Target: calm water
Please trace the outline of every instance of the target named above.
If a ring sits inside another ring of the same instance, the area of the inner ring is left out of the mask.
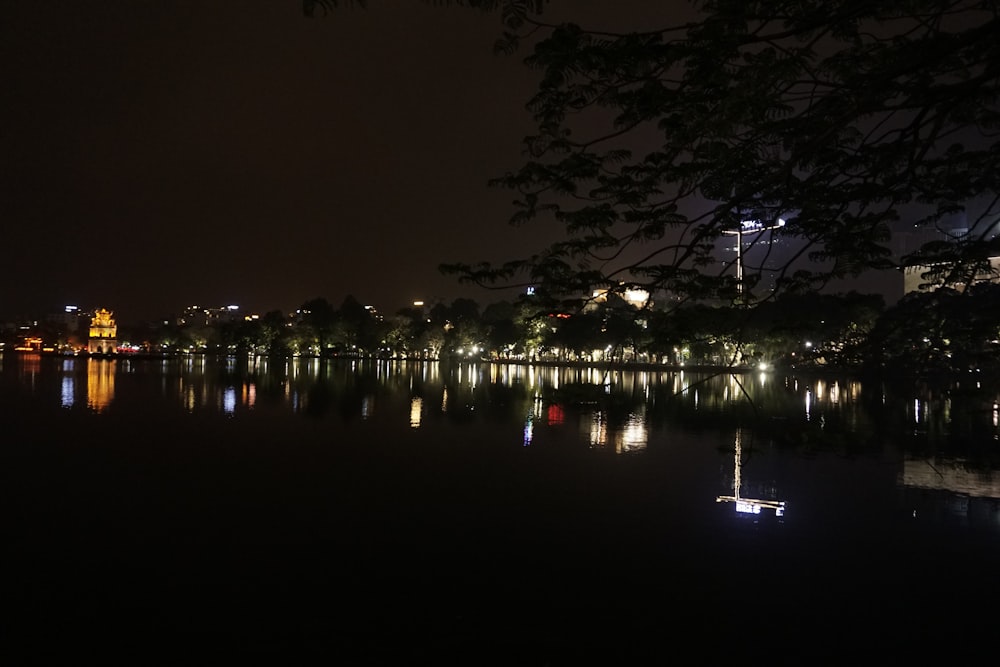
[[[993,627],[1000,559],[1000,449],[997,398],[971,381],[950,394],[891,390],[837,377],[742,376],[473,364],[186,358],[162,361],[61,359],[6,355],[0,368],[8,550],[16,557],[9,580],[7,640],[29,638],[44,655],[62,644],[38,639],[65,636],[99,649],[133,647],[141,657],[151,644],[178,648],[205,637],[259,649],[313,646],[356,662],[394,664],[410,658],[477,664],[575,664],[584,657],[643,664],[693,650],[703,659],[754,653],[773,660],[812,661],[818,652],[883,651],[898,656],[930,636],[944,659],[973,657]],[[699,632],[743,642],[701,641]]]

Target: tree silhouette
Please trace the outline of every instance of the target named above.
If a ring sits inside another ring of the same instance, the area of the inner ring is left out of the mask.
[[[589,295],[594,288],[621,290],[636,287],[686,298],[734,299],[734,271],[718,260],[717,241],[724,235],[746,228],[745,244],[772,247],[772,235],[784,243],[782,257],[772,257],[771,292],[815,290],[838,278],[894,266],[890,244],[894,224],[932,227],[976,198],[987,198],[983,211],[957,234],[933,244],[934,258],[956,278],[970,274],[969,261],[983,262],[983,249],[997,233],[998,81],[1000,74],[1000,20],[995,3],[924,0],[875,3],[765,0],[754,2],[718,0],[700,3],[701,19],[690,24],[621,35],[588,31],[571,24],[553,26],[525,62],[542,71],[542,83],[529,104],[537,123],[537,133],[525,139],[528,162],[495,181],[517,192],[515,224],[551,215],[565,226],[565,238],[531,257],[496,266],[461,264],[445,266],[466,280],[487,284],[520,279],[564,296]],[[743,275],[745,285],[763,280],[761,265]],[[772,228],[767,240],[754,230]]]
[[[337,321],[337,312],[327,299],[319,297],[311,299],[303,304],[299,310],[302,316],[302,325],[308,328],[320,355],[332,344]]]
[[[626,33],[541,20],[542,2],[500,0],[453,3],[502,15],[502,50],[532,44],[524,63],[541,73],[539,88],[527,103],[537,130],[523,141],[527,161],[493,181],[515,193],[514,225],[551,217],[563,226],[563,238],[533,254],[498,264],[459,262],[441,266],[461,280],[486,286],[535,285],[540,314],[554,302],[581,307],[598,289],[607,294],[640,288],[676,306],[696,300],[711,304],[755,305],[782,293],[810,293],[866,271],[899,268],[901,264],[928,264],[938,283],[967,284],[989,267],[988,258],[998,254],[1000,154],[1000,6],[978,0],[708,0],[693,3],[695,19]],[[894,251],[893,240],[903,230],[926,230],[929,243],[905,256]],[[336,1],[306,1],[307,14],[339,6]],[[738,253],[719,253],[723,239]]]
[[[950,288],[942,288],[928,293],[914,292],[907,295],[879,319],[867,342],[870,349],[867,358],[887,370],[889,376],[905,377],[916,376],[934,380],[952,377],[964,378],[971,385],[988,380],[991,387],[995,389],[1000,372],[1000,285],[984,283],[971,286],[964,294]]]

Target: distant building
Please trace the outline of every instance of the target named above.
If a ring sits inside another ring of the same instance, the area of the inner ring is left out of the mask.
[[[933,291],[944,286],[961,291],[966,287],[966,283],[951,283],[945,284],[945,280],[932,275],[932,270],[938,267],[923,264],[919,265],[903,266],[903,293],[908,294],[915,291]],[[989,269],[980,272],[973,278],[972,283],[989,282],[1000,283],[1000,256],[989,258]]]
[[[229,305],[221,307],[205,307],[193,305],[186,308],[183,313],[182,317],[178,318],[177,324],[182,326],[186,325],[191,326],[210,326],[226,322],[234,322],[240,320],[239,306],[235,305]]]
[[[755,282],[761,291],[772,292],[776,289],[779,276],[783,273],[792,257],[792,251],[781,231],[787,223],[784,219],[778,217],[775,221],[767,222],[755,219],[742,221],[737,229],[724,231],[722,241],[726,243],[724,251],[734,253],[735,274],[741,296]]]
[[[629,287],[615,292],[623,301],[634,308],[641,309],[650,304],[650,293],[643,289],[635,287]],[[607,302],[608,295],[613,291],[605,288],[593,290],[590,301],[586,309],[591,309],[597,304]],[[624,283],[619,286],[624,288]]]
[[[91,320],[87,349],[90,354],[114,354],[118,353],[117,327],[111,311],[102,308],[97,310]]]
[[[925,518],[993,529],[1000,528],[1000,475],[993,471],[982,469],[968,460],[937,458],[906,459],[897,477],[897,485],[903,489],[903,501],[915,519]],[[993,422],[997,424],[997,412],[994,408]]]
[[[40,352],[45,351],[42,338],[35,336],[24,336],[15,347],[15,351],[24,352]]]
[[[935,224],[904,224],[893,230],[890,250],[903,275],[903,294],[919,291],[932,291],[945,286],[962,291],[967,283],[949,282],[946,277],[948,265],[941,263],[934,264],[920,263],[914,259],[928,243],[952,243],[968,241],[979,244],[985,241],[995,243],[1000,236],[1000,217],[989,202],[985,203],[968,203],[968,209],[946,217]],[[971,283],[997,282],[1000,277],[1000,256],[989,257],[989,269],[982,271],[972,278]]]
[[[80,326],[81,313],[79,307],[75,305],[65,305],[63,311],[49,314],[45,316],[45,322],[49,325],[56,327],[62,334],[71,334],[75,333],[79,330]]]

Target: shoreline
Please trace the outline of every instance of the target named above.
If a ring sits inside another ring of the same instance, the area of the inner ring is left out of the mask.
[[[680,364],[625,361],[567,361],[540,359],[492,359],[447,357],[431,359],[405,356],[315,355],[254,355],[246,353],[202,352],[155,352],[95,353],[81,352],[72,354],[55,351],[28,351],[11,349],[0,352],[14,356],[35,356],[43,358],[112,360],[166,360],[198,357],[260,359],[272,359],[285,361],[298,359],[336,362],[349,361],[378,362],[414,362],[419,363],[513,365],[546,368],[560,368],[614,371],[720,373],[744,374],[758,372],[803,375],[832,375],[861,377],[866,374],[862,369],[830,366],[811,366],[807,367],[775,365],[764,368],[748,365]]]

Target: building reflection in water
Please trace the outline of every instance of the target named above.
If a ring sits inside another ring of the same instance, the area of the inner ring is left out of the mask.
[[[734,503],[735,511],[740,514],[759,515],[765,509],[773,512],[776,517],[783,517],[785,513],[785,502],[774,499],[756,498],[742,495],[743,481],[743,428],[738,428],[735,433],[734,444],[734,456],[733,495],[720,495],[716,497],[716,503]]]
[[[564,423],[565,419],[565,413],[563,407],[558,404],[550,404],[546,410],[546,418],[548,425],[558,425]],[[541,407],[541,401],[535,401],[536,406]]]
[[[534,395],[529,405],[529,410],[525,420],[523,435],[523,446],[527,447],[531,445],[534,437],[534,428],[535,422],[541,420],[543,412],[543,401],[540,395]],[[557,405],[549,405],[550,412]]]
[[[1000,396],[976,396],[974,403],[963,396],[887,393],[885,387],[864,385],[874,399],[869,406],[861,400],[862,384],[842,379],[750,374],[734,377],[729,374],[704,375],[687,371],[639,371],[521,365],[395,361],[215,359],[196,356],[170,360],[54,359],[26,354],[6,359],[8,375],[19,380],[20,387],[66,408],[83,406],[101,413],[126,396],[130,405],[168,397],[172,406],[236,416],[247,410],[307,412],[312,415],[386,419],[400,427],[432,431],[457,421],[510,420],[509,445],[541,447],[564,441],[620,454],[668,446],[674,418],[691,419],[692,427],[724,431],[734,438],[732,463],[725,463],[727,479],[732,464],[732,486],[715,498],[718,503],[731,504],[740,515],[785,514],[786,505],[773,485],[751,482],[760,462],[750,457],[753,430],[739,428],[749,401],[776,425],[767,435],[793,447],[806,442],[845,448],[866,440],[888,447],[880,437],[884,422],[901,427],[892,444],[902,448],[918,440],[922,449],[902,465],[897,484],[893,468],[887,481],[901,497],[900,503],[919,518],[933,515],[966,522],[987,522],[1000,529],[1000,472],[978,469],[954,452],[951,460],[926,458],[927,451],[943,457],[944,448],[960,426],[964,440],[994,447],[1000,438]]]
[[[98,359],[87,359],[87,404],[89,408],[97,412],[101,412],[107,408],[114,399],[116,360]]]
[[[648,428],[647,421],[644,415],[637,413],[630,413],[621,424],[617,426],[610,421],[607,411],[601,410],[596,410],[592,413],[589,423],[589,439],[591,447],[602,448],[612,445],[616,453],[635,452],[646,448],[648,440]]]
[[[34,393],[53,390],[55,399],[66,408],[84,403],[94,410],[104,410],[115,398],[115,372],[120,393],[127,376],[156,372],[158,389],[189,411],[207,410],[234,416],[242,410],[260,409],[261,401],[299,413],[326,414],[330,405],[339,405],[341,415],[372,419],[383,410],[408,419],[412,428],[426,427],[431,412],[459,419],[501,414],[510,405],[523,423],[518,445],[531,445],[552,437],[568,437],[548,430],[572,423],[582,443],[623,453],[649,448],[652,430],[663,414],[698,415],[699,424],[718,416],[734,416],[751,402],[780,423],[798,426],[781,431],[795,436],[809,428],[856,432],[873,429],[873,419],[861,399],[861,384],[852,380],[753,374],[701,374],[683,370],[660,371],[504,364],[421,362],[397,360],[345,360],[185,357],[148,363],[135,360],[61,359],[55,362],[58,373],[54,387],[40,367],[53,368],[41,355],[18,355],[16,370],[22,385]],[[892,409],[923,437],[946,435],[956,416],[965,414],[946,396],[899,396],[887,404],[883,387],[882,414]],[[1000,405],[992,395],[979,413],[988,438],[1000,439]]]
[[[630,414],[622,428],[616,435],[615,440],[615,452],[622,453],[639,451],[646,448],[648,437],[648,433],[644,416],[634,413]]]
[[[235,414],[237,402],[236,397],[236,388],[231,386],[225,388],[223,392],[222,407],[224,413],[231,416]]]
[[[590,443],[592,447],[606,447],[608,440],[608,432],[606,414],[602,411],[595,411],[591,417],[590,426]]]
[[[253,409],[256,404],[256,384],[252,382],[243,383],[243,394],[242,398],[243,402],[249,409]]]
[[[193,384],[188,384],[184,393],[184,406],[189,412],[194,411],[197,405],[196,394],[195,388]]]
[[[75,375],[75,364],[73,360],[64,360],[62,364],[62,373],[60,397],[60,403],[63,408],[72,408],[75,403],[76,380]]]
[[[927,458],[906,458],[897,479],[898,485],[903,489],[908,508],[915,520],[927,519],[956,521],[962,524],[1000,528],[1000,472],[978,466],[961,459]]]
[[[423,399],[418,396],[411,397],[410,408],[410,424],[411,428],[419,428],[421,424],[423,403]]]
[[[36,381],[41,368],[41,356],[36,353],[24,353],[18,356],[20,363],[18,367],[21,382],[27,385],[32,394],[37,390]]]

